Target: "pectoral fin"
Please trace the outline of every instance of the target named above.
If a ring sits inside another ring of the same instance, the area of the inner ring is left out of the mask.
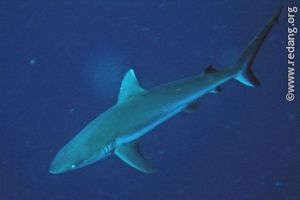
[[[142,156],[139,151],[139,145],[137,142],[129,144],[125,145],[124,145],[120,147],[115,150],[115,154],[122,160],[129,165],[136,169],[145,173],[155,173],[156,171],[156,169],[149,164]]]

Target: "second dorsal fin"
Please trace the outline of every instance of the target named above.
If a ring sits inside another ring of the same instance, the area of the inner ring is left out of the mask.
[[[205,74],[210,73],[217,72],[217,70],[211,65],[210,65],[205,69],[204,73],[207,73]]]

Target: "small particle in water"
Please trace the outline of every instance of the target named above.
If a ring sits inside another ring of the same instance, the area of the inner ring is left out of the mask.
[[[31,59],[29,62],[30,65],[32,65],[36,64],[36,60],[35,59]]]
[[[149,27],[143,26],[144,27],[140,27],[140,30],[143,32],[149,32],[151,29]]]
[[[288,119],[289,121],[293,121],[295,118],[294,114],[293,113],[289,113],[288,115]]]
[[[153,39],[153,43],[157,43],[160,39],[160,37],[154,37]]]
[[[280,181],[278,180],[275,182],[275,186],[278,187],[282,186],[284,184]]]
[[[165,154],[165,150],[159,150],[159,153],[158,151],[159,155],[163,156]]]
[[[74,108],[70,108],[69,111],[71,113],[72,113],[76,110]]]
[[[159,8],[163,8],[166,4],[165,2],[162,2],[159,4]]]

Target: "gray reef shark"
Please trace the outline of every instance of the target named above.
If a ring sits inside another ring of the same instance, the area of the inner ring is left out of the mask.
[[[282,8],[280,8],[258,34],[254,38],[233,65],[223,70],[217,70],[210,66],[201,74],[184,79],[164,84],[149,90],[142,88],[139,84],[132,69],[127,72],[122,80],[117,103],[105,112],[101,114],[84,128],[59,151],[49,167],[50,174],[58,174],[77,169],[93,163],[109,155],[114,154],[129,165],[145,173],[153,173],[157,170],[149,164],[141,155],[139,151],[139,142],[140,138],[152,129],[178,113],[184,111],[194,111],[196,108],[196,101],[202,96],[210,92],[217,93],[222,90],[221,85],[229,80],[234,79],[248,86],[255,87],[261,84],[252,71],[252,65],[259,49],[274,25],[278,21]]]

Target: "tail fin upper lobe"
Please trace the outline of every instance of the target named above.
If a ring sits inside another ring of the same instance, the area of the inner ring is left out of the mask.
[[[269,33],[273,27],[278,21],[280,15],[282,11],[283,7],[280,7],[270,20],[258,34],[250,43],[246,49],[243,52],[237,61],[232,68],[236,73],[234,78],[240,82],[248,86],[255,87],[260,85],[260,81],[257,79],[252,71],[252,65],[257,54],[261,46]]]

